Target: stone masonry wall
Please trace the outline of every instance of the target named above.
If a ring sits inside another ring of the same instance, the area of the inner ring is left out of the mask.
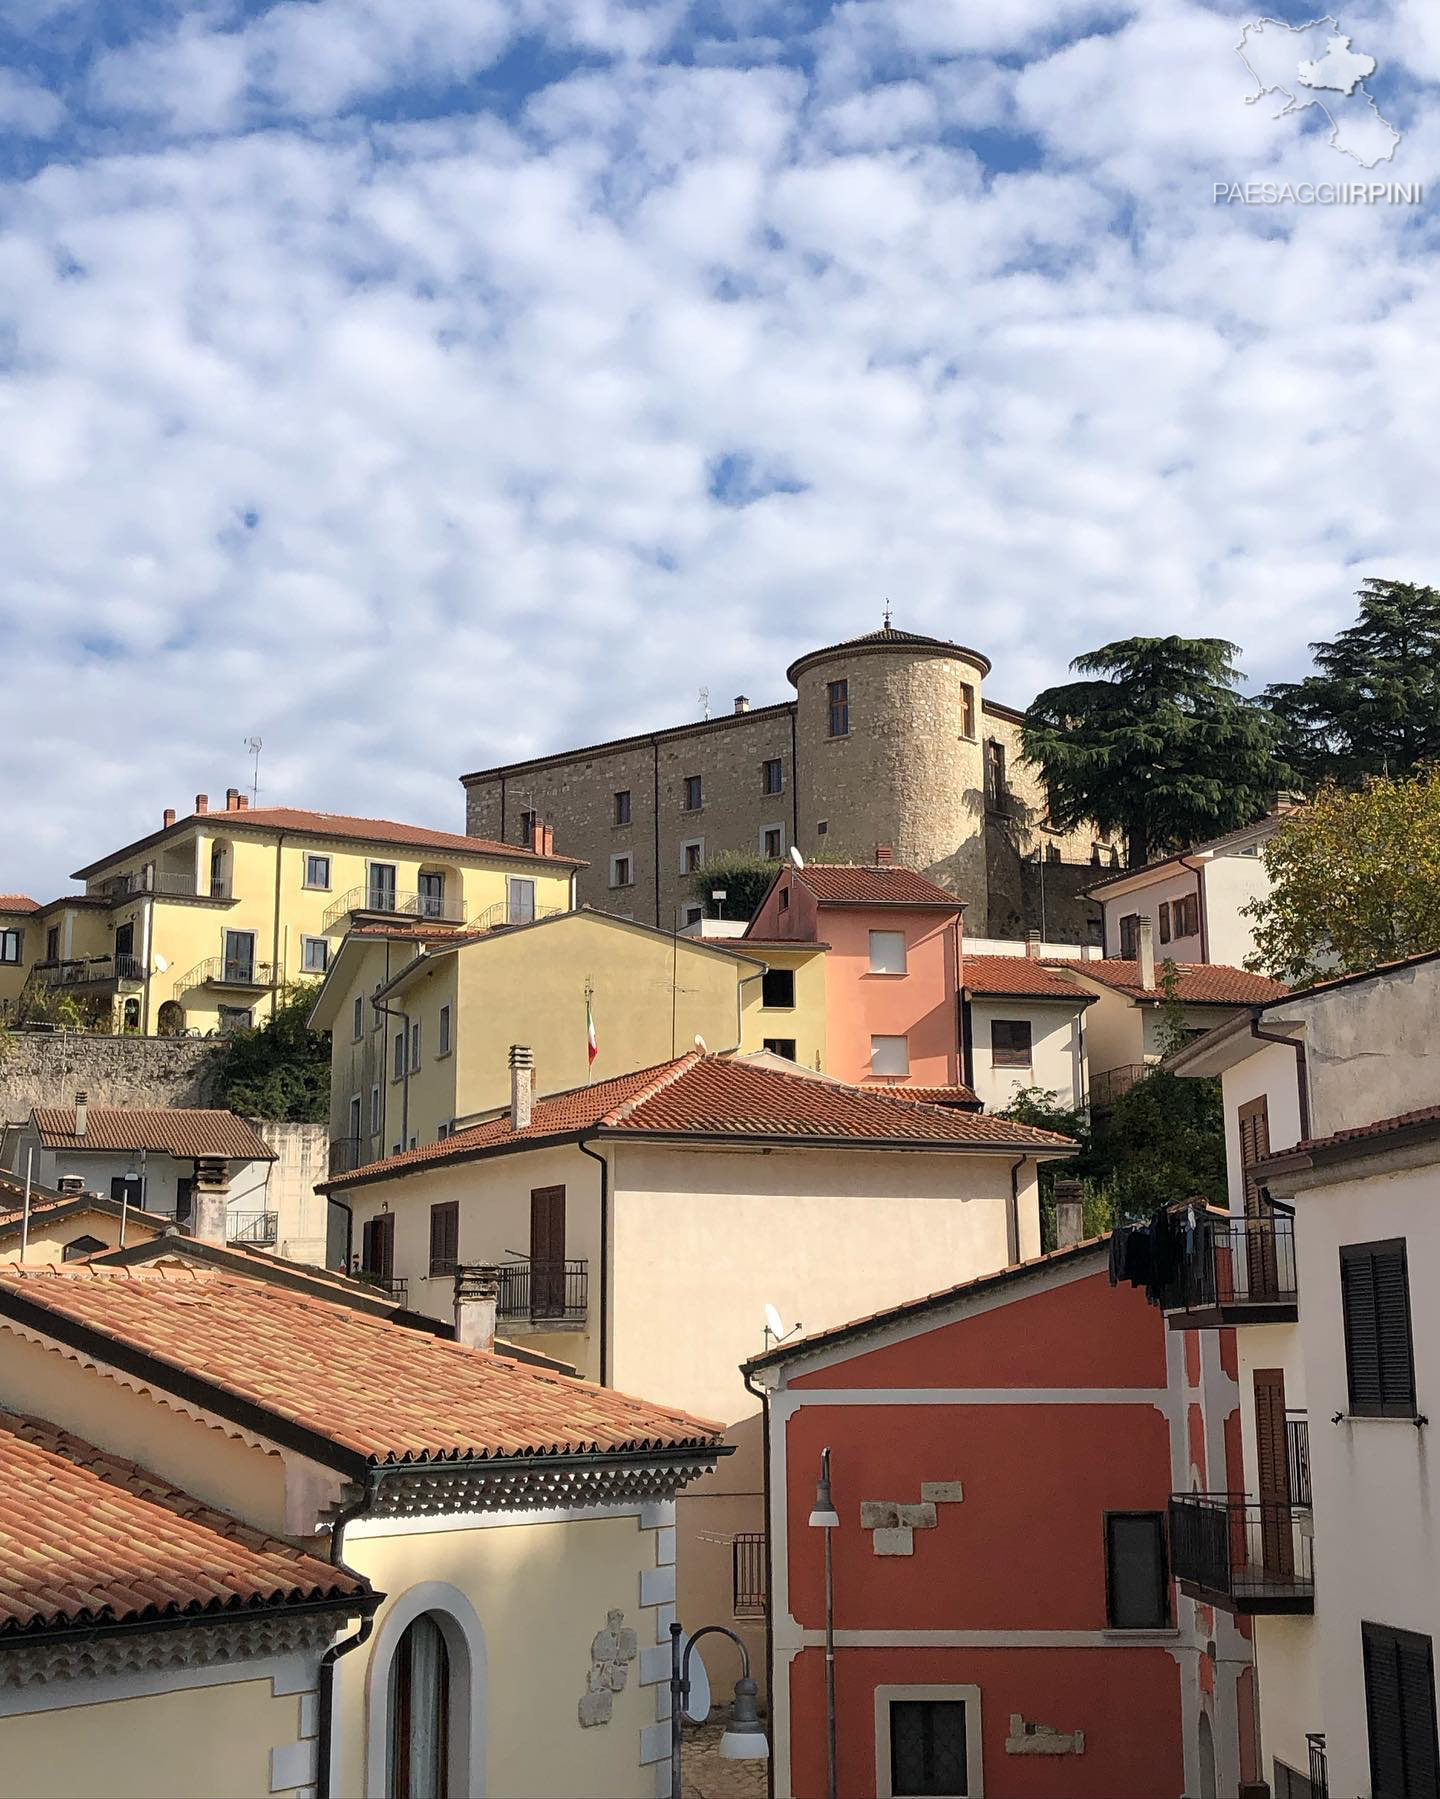
[[[86,1091],[92,1104],[104,1106],[200,1107],[211,1104],[220,1050],[216,1043],[197,1039],[126,1036],[85,1036],[62,1032],[11,1031],[0,1035],[0,1122],[21,1120],[34,1105],[71,1105],[77,1089]]]

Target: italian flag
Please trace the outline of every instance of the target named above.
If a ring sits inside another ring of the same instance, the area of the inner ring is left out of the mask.
[[[598,1048],[596,1032],[591,1002],[587,999],[586,1015],[587,1019],[587,1057],[590,1064],[594,1062],[598,1053]]]

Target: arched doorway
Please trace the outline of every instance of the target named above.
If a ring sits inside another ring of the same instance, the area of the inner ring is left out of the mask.
[[[184,1009],[178,1001],[172,999],[163,1002],[158,1009],[157,1018],[158,1034],[165,1036],[177,1036],[183,1034],[185,1027],[185,1016]]]
[[[137,996],[125,997],[123,1009],[123,1031],[128,1032],[139,1032],[141,1020],[140,1002]]]
[[[1197,1729],[1199,1769],[1199,1799],[1218,1799],[1215,1750],[1211,1722],[1208,1714],[1202,1711],[1199,1717]]]
[[[485,1633],[473,1605],[461,1590],[445,1582],[423,1582],[396,1596],[384,1609],[367,1672],[365,1799],[482,1799],[486,1789],[485,1727],[487,1676]]]
[[[387,1799],[450,1799],[450,1660],[443,1632],[434,1613],[421,1613],[404,1630],[391,1662],[389,1689],[390,1736]]]

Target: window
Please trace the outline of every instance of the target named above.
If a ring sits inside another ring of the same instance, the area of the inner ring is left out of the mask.
[[[1004,744],[992,738],[985,746],[986,794],[988,803],[992,810],[1004,810],[1008,799],[1008,786],[1006,768],[1006,754]]]
[[[383,1126],[383,1099],[381,1086],[377,1084],[372,1086],[371,1093],[370,1118],[370,1129],[372,1133],[379,1133]]]
[[[781,888],[778,895],[778,909],[782,912],[788,910],[790,905],[790,893],[788,885]]]
[[[1157,1512],[1110,1512],[1105,1518],[1107,1626],[1118,1630],[1167,1628],[1170,1622],[1169,1591],[1164,1515]]]
[[[458,1258],[458,1200],[432,1204],[430,1211],[429,1271],[431,1277],[453,1274]]]
[[[1237,1114],[1238,1138],[1244,1190],[1243,1209],[1247,1217],[1258,1218],[1265,1215],[1265,1204],[1255,1166],[1269,1153],[1268,1101],[1264,1094],[1241,1105]]]
[[[873,973],[903,975],[907,969],[905,936],[903,932],[873,931],[868,933],[869,947],[869,971]]]
[[[1032,1027],[1030,1021],[996,1020],[991,1023],[992,1066],[1030,1068],[1032,1064]]]
[[[356,1094],[351,1097],[349,1101],[348,1113],[349,1123],[348,1134],[352,1143],[358,1143],[362,1129],[362,1101],[360,1095]]]
[[[762,764],[762,791],[769,796],[782,793],[784,789],[783,764],[780,758],[766,759]]]
[[[1432,1641],[1428,1636],[1362,1621],[1362,1652],[1373,1799],[1428,1799],[1440,1789],[1440,1747],[1437,1743],[1436,1702]]]
[[[784,1008],[793,1008],[795,1003],[795,983],[794,970],[787,968],[766,968],[762,982],[762,1006],[769,1009]]]
[[[418,877],[418,909],[421,917],[436,920],[445,918],[444,875],[440,871],[421,872]]]
[[[1358,1416],[1414,1418],[1416,1401],[1406,1247],[1404,1238],[1340,1247],[1341,1292],[1350,1412]]]
[[[783,855],[783,826],[766,826],[761,832],[761,852],[766,859],[777,860]]]
[[[397,1646],[389,1674],[390,1734],[387,1792],[390,1799],[442,1799],[450,1791],[450,1666],[445,1640],[433,1614],[421,1614],[408,1625]]]
[[[437,1038],[438,1042],[437,1055],[444,1056],[451,1052],[452,1045],[451,1035],[452,1023],[452,1015],[451,1006],[447,1003],[439,1007]]]
[[[962,735],[973,740],[975,736],[975,688],[969,684],[962,684],[961,693],[961,727]]]
[[[909,1072],[908,1041],[904,1035],[871,1035],[871,1074],[890,1076],[907,1076]]]
[[[1129,914],[1121,917],[1119,924],[1119,952],[1121,959],[1134,960],[1137,955],[1139,914]]]
[[[302,971],[309,973],[324,973],[328,967],[329,945],[328,940],[322,937],[302,936],[301,942],[302,952]]]
[[[507,889],[507,921],[513,925],[533,922],[535,918],[535,883],[533,879],[522,877],[509,877]]]
[[[356,995],[353,1002],[352,1035],[355,1040],[361,1039],[364,1032],[364,995]]]
[[[1163,944],[1171,942],[1171,907],[1169,901],[1160,903],[1158,917],[1158,927],[1159,941]]]
[[[633,884],[633,863],[629,853],[612,855],[610,862],[610,887],[615,888],[625,887]]]
[[[406,1073],[406,1037],[403,1029],[396,1032],[393,1039],[392,1080],[401,1080]]]
[[[46,929],[46,959],[52,961],[58,959],[60,942],[60,926],[52,926]]]
[[[93,1254],[104,1251],[108,1246],[101,1240],[91,1235],[82,1235],[64,1245],[62,1252],[62,1262],[72,1262],[81,1260]]]
[[[688,927],[693,926],[702,920],[704,913],[703,904],[687,904],[683,909],[683,926]]]
[[[823,820],[818,822],[816,828],[818,836],[824,836],[828,834],[828,821]]]
[[[331,883],[331,860],[329,856],[307,854],[305,860],[304,887],[311,889],[329,890]]]
[[[889,1698],[888,1703],[888,1782],[882,1789],[893,1796],[943,1796],[947,1799],[966,1799],[980,1790],[970,1782],[970,1735],[967,1700],[959,1698]]]
[[[614,825],[628,825],[632,818],[631,790],[619,790],[614,793],[613,819]]]
[[[849,730],[848,679],[828,682],[828,735],[832,738],[848,736]]]
[[[566,1189],[561,1185],[532,1190],[530,1248],[531,1316],[535,1318],[564,1316],[566,1300]]]
[[[367,909],[388,912],[396,910],[396,868],[394,864],[372,863],[368,866],[367,897]]]
[[[684,809],[691,811],[701,809],[703,805],[703,777],[699,774],[686,776],[684,780]]]
[[[797,1053],[797,1043],[795,1039],[779,1038],[764,1038],[762,1045],[764,1050],[792,1061],[798,1060]]]
[[[520,842],[528,846],[532,843],[537,814],[534,810],[528,809],[520,811],[519,818]]]
[[[683,873],[694,873],[702,867],[704,856],[704,839],[684,841],[681,846],[681,868]]]
[[[221,1005],[217,1008],[218,1024],[222,1034],[250,1028],[252,1023],[252,1012],[250,1008]]]
[[[735,1617],[764,1617],[766,1609],[766,1579],[765,1534],[760,1532],[743,1532],[734,1535],[732,1549],[732,1610]]]
[[[443,1141],[450,1136],[453,1126],[451,1121],[442,1121],[437,1127],[437,1141]]]
[[[1178,938],[1199,935],[1199,904],[1198,895],[1192,893],[1178,897],[1173,904],[1173,914],[1174,936]]]
[[[394,1214],[383,1213],[365,1221],[362,1227],[361,1248],[361,1269],[382,1281],[389,1281],[393,1276]]]
[[[22,961],[23,943],[23,932],[18,929],[0,930],[0,964],[17,964]]]
[[[422,1028],[420,1020],[412,1021],[410,1036],[410,1057],[409,1066],[412,1072],[419,1069],[421,1062],[422,1038]]]

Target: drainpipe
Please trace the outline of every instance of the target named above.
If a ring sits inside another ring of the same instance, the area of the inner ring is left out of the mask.
[[[747,1390],[761,1402],[763,1472],[762,1481],[765,1510],[765,1559],[767,1603],[765,1609],[765,1651],[767,1682],[766,1689],[771,1721],[771,1754],[766,1760],[767,1799],[775,1799],[775,1760],[774,1756],[775,1680],[773,1605],[770,1598],[775,1592],[773,1573],[774,1549],[771,1524],[772,1472],[769,1390],[753,1385],[749,1372],[742,1368],[742,1380]],[[788,1503],[782,1510],[782,1516],[788,1517]],[[788,1522],[786,1532],[788,1556]]]
[[[1208,912],[1204,881],[1204,864],[1199,862],[1190,862],[1183,855],[1177,858],[1181,866],[1196,874],[1196,892],[1200,931],[1201,953],[1201,962],[1208,964],[1210,960],[1208,925]]]
[[[583,1137],[576,1141],[580,1151],[600,1165],[600,1229],[599,1307],[600,1315],[599,1338],[599,1385],[608,1385],[609,1340],[608,1323],[609,1273],[609,1247],[608,1243],[610,1204],[609,1163],[604,1155],[589,1148]]]
[[[1306,1049],[1303,1040],[1264,1031],[1260,1026],[1258,1017],[1252,1015],[1250,1027],[1252,1038],[1261,1042],[1289,1047],[1295,1053],[1300,1134],[1300,1141],[1306,1141],[1311,1136],[1311,1114],[1308,1084],[1308,1065]]]
[[[740,977],[737,983],[737,1038],[735,1047],[737,1054],[741,1051],[743,1043],[743,1012],[744,1000],[743,989],[745,985],[757,980],[763,981],[766,970],[763,966],[753,974]]]
[[[1010,1172],[1010,1192],[1007,1207],[1007,1261],[1009,1266],[1016,1266],[1020,1260],[1020,1246],[1018,1204],[1019,1169],[1029,1161],[1028,1155],[1021,1155],[1012,1166]]]
[[[332,1645],[320,1659],[318,1687],[318,1721],[315,1790],[318,1799],[337,1799],[333,1786],[333,1718],[335,1667],[340,1658],[361,1647],[372,1635],[375,1609],[387,1595],[376,1593],[362,1617],[357,1630],[350,1636]],[[342,1560],[344,1531],[351,1521],[367,1512],[374,1500],[380,1480],[379,1469],[372,1469],[367,1473],[361,1496],[350,1506],[339,1511],[332,1525],[329,1558],[331,1565],[361,1581],[365,1578]]]
[[[287,833],[282,829],[278,832],[276,842],[273,933],[272,962],[272,976],[278,977],[278,982],[283,985],[284,971],[281,954],[282,864],[282,847]],[[271,987],[271,1016],[274,1016],[278,987]],[[233,895],[234,877],[233,849],[232,850],[231,888]]]
[[[973,1004],[962,987],[957,997],[960,1023],[962,1063],[962,1078],[965,1085],[974,1090]]]
[[[653,813],[654,835],[654,891],[655,923],[658,927],[661,922],[661,911],[660,896],[661,888],[660,865],[660,804],[659,749],[658,738],[652,735],[651,740],[653,755]]]
[[[408,1093],[411,1069],[410,1064],[411,1024],[408,1012],[393,1008],[383,1003],[378,997],[372,996],[371,1003],[377,1012],[402,1019],[404,1028],[402,1084],[402,1127],[401,1150],[409,1148],[408,1115]],[[390,1078],[386,1071],[385,1060],[382,1054],[380,1071],[382,1087]]]
[[[791,843],[792,847],[798,845],[798,783],[799,777],[797,731],[798,700],[789,707],[789,715],[791,746],[791,781],[792,815]]]

